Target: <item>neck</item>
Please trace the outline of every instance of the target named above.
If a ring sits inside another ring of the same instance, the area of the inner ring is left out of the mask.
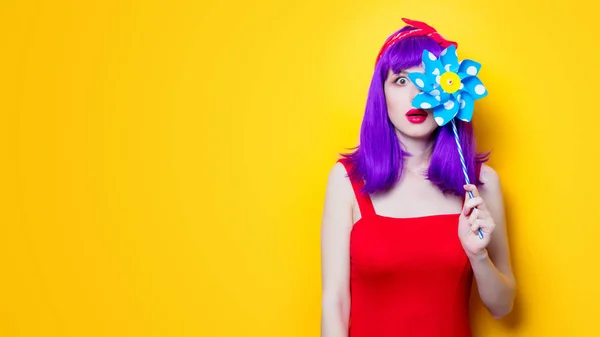
[[[408,152],[410,156],[404,156],[404,168],[409,171],[416,172],[425,168],[428,167],[434,144],[434,139],[418,139],[400,136],[399,136],[402,146],[403,151]]]

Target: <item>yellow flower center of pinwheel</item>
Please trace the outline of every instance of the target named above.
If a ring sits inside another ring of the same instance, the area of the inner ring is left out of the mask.
[[[461,82],[460,83],[460,78],[456,73],[452,72],[446,72],[440,76],[440,85],[443,89],[446,92],[451,94],[459,90]]]

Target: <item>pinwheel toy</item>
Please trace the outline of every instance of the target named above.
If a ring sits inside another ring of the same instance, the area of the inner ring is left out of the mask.
[[[439,60],[432,52],[424,50],[422,57],[424,72],[412,72],[407,76],[422,92],[416,95],[412,103],[415,108],[424,109],[433,109],[434,120],[441,127],[451,122],[466,183],[470,184],[466,166],[454,118],[467,122],[471,121],[474,109],[474,101],[487,96],[487,90],[477,76],[481,68],[481,64],[471,60],[464,60],[459,63],[455,45],[451,45],[441,52]],[[478,237],[483,238],[483,234],[480,228]],[[469,197],[474,198],[473,194],[469,191]]]

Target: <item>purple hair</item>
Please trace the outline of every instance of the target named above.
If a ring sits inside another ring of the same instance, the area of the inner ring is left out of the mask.
[[[423,50],[427,49],[439,58],[442,48],[432,38],[422,36],[404,38],[388,48],[376,65],[368,94],[365,112],[360,132],[360,143],[352,153],[340,154],[350,162],[352,169],[349,175],[352,179],[364,180],[365,184],[361,192],[369,194],[390,189],[402,177],[404,165],[404,156],[410,156],[408,152],[403,151],[394,126],[389,118],[384,90],[384,82],[387,78],[389,69],[396,73],[408,68],[421,65]],[[465,179],[451,122],[434,130],[435,140],[427,176],[444,194],[465,195],[464,185]],[[456,125],[470,182],[480,186],[479,177],[475,177],[476,166],[488,160],[489,153],[477,153],[472,124],[455,119]],[[399,31],[415,29],[407,25]]]

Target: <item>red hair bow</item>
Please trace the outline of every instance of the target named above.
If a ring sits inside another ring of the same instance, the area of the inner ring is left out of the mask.
[[[400,32],[388,37],[381,49],[377,57],[376,62],[377,63],[386,50],[394,44],[399,41],[407,37],[416,36],[427,36],[435,40],[441,47],[445,49],[451,45],[458,47],[457,43],[452,41],[447,40],[444,38],[432,27],[423,22],[401,18],[404,22],[416,28],[412,30]]]

